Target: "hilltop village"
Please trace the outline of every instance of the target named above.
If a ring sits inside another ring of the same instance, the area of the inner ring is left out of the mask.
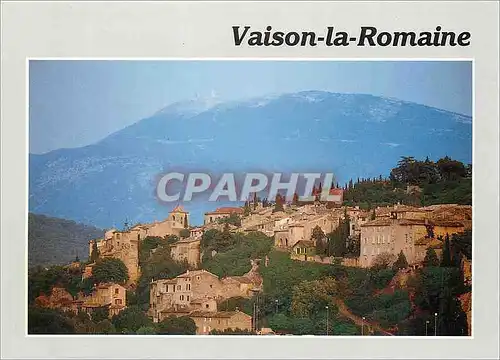
[[[204,214],[203,226],[191,226],[189,213],[180,205],[176,206],[165,220],[106,230],[103,237],[89,241],[87,262],[76,261],[64,267],[64,276],[57,274],[54,286],[47,288],[46,273],[37,288],[32,290],[34,307],[57,310],[73,316],[74,328],[83,327],[79,332],[114,333],[121,327],[121,333],[198,334],[326,334],[372,334],[387,335],[438,332],[471,335],[472,231],[472,206],[446,203],[422,206],[397,203],[384,206],[350,206],[346,197],[346,189],[332,186],[328,191],[334,198],[328,202],[319,201],[320,188],[313,191],[316,200],[305,203],[299,202],[296,196],[288,202],[279,193],[273,203],[255,196],[240,207],[220,207]],[[400,193],[408,198],[423,191],[418,185],[409,185]],[[387,180],[369,180],[370,186],[389,186]],[[441,285],[437,296],[425,289],[435,287],[434,277]],[[94,325],[109,330],[87,330]],[[355,186],[361,187],[366,182],[358,181]]]
[[[63,289],[56,289],[52,296],[64,300],[64,308],[91,312],[95,308],[108,308],[110,317],[125,309],[127,304],[126,288],[134,288],[141,273],[139,262],[139,249],[143,240],[149,237],[180,237],[178,241],[170,245],[170,255],[175,261],[188,263],[189,270],[173,278],[158,279],[150,283],[148,316],[155,322],[159,322],[171,316],[187,316],[194,320],[197,327],[196,334],[207,334],[213,330],[240,329],[255,330],[252,315],[239,311],[221,311],[217,305],[225,300],[236,297],[251,297],[262,291],[262,280],[257,271],[259,266],[265,266],[269,258],[252,261],[252,270],[241,276],[229,276],[222,278],[199,267],[202,261],[201,243],[204,232],[211,229],[223,229],[225,224],[233,232],[249,233],[257,231],[273,238],[275,249],[287,253],[294,260],[332,264],[336,261],[345,266],[370,267],[383,254],[395,260],[400,253],[404,254],[409,267],[417,268],[422,265],[428,248],[434,248],[440,257],[444,238],[471,228],[472,210],[470,206],[448,204],[419,207],[400,205],[376,208],[371,211],[361,210],[357,207],[342,207],[342,190],[335,190],[339,197],[338,201],[333,207],[318,203],[299,206],[284,203],[282,211],[275,211],[275,207],[264,207],[262,203],[248,204],[252,209],[246,215],[243,207],[224,207],[205,214],[203,227],[189,227],[189,213],[178,205],[164,221],[137,225],[126,230],[109,229],[102,238],[89,241],[89,258],[93,258],[93,252],[97,251],[100,259],[113,258],[120,259],[126,266],[129,276],[127,283],[122,285],[114,283],[96,284],[94,292],[90,296],[73,300],[72,296],[58,294]],[[349,240],[358,243],[360,256],[341,257],[316,254],[318,242],[325,241],[314,234],[330,234],[342,225],[348,217]],[[83,278],[89,278],[96,263],[92,262],[85,267]],[[230,219],[239,219],[240,224],[236,226],[224,221]],[[38,298],[39,303],[50,303],[50,299]]]

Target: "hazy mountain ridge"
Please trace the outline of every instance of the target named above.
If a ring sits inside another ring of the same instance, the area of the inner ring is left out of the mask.
[[[83,260],[88,257],[89,249],[88,240],[103,236],[103,230],[87,225],[77,223],[73,221],[45,216],[37,214],[28,213],[28,259],[29,267],[40,265],[57,265],[66,264],[74,260],[77,255]]]
[[[387,175],[400,156],[405,155],[435,159],[447,155],[467,163],[472,159],[472,118],[463,115],[405,101],[360,94],[341,94],[316,91],[310,91],[224,103],[205,101],[174,104],[89,146],[73,149],[62,149],[41,155],[30,155],[30,210],[55,216],[73,219],[102,227],[119,226],[125,221],[140,222],[163,218],[171,208],[158,204],[155,198],[155,187],[158,176],[165,171],[205,170],[216,174],[222,171],[308,171],[335,172],[341,183],[350,178]],[[217,205],[192,203],[186,205],[195,221],[200,222],[200,213]]]

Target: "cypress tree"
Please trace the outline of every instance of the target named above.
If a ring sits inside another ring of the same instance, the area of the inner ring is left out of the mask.
[[[408,263],[406,258],[402,250],[401,250],[399,254],[397,259],[393,265],[393,270],[397,270],[404,269],[408,267]]]
[[[96,241],[93,241],[92,250],[90,258],[90,261],[93,262],[97,261],[97,260],[99,257],[99,253]]]
[[[425,257],[423,262],[424,264],[424,266],[428,267],[435,266],[433,267],[439,266],[439,260],[435,251],[433,248],[429,247],[430,248],[427,248]]]
[[[447,233],[445,239],[443,246],[443,251],[442,256],[441,267],[450,267],[452,264],[451,253],[449,236]]]

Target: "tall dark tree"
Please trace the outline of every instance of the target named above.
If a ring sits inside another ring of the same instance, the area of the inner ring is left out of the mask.
[[[428,248],[427,248],[425,257],[423,261],[424,266],[429,267],[434,266],[439,266],[439,260],[437,255],[434,249],[430,247]]]
[[[284,200],[282,195],[278,193],[276,196],[275,201],[274,210],[273,208],[273,213],[275,212],[284,211],[284,205],[283,207]]]
[[[452,266],[452,259],[451,252],[449,235],[447,233],[444,241],[443,246],[441,265],[443,267],[448,267]]]
[[[92,245],[92,249],[90,258],[90,262],[92,263],[96,261],[99,257],[99,251],[97,246],[97,242],[98,241],[94,240]]]
[[[311,237],[311,239],[317,242],[323,241],[325,237],[325,235],[322,229],[317,224],[313,229]]]
[[[402,249],[398,255],[398,257],[396,260],[393,265],[393,270],[397,271],[398,270],[405,269],[408,267],[408,263],[406,257],[403,252]]]

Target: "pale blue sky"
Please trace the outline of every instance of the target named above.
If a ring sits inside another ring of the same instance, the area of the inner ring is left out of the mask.
[[[214,92],[223,100],[241,99],[274,93],[283,93],[307,90],[320,90],[336,92],[363,93],[397,98],[468,115],[472,114],[472,62],[430,62],[382,61],[378,62],[296,61],[30,61],[30,153],[42,153],[64,147],[78,147],[93,143],[112,133],[153,114],[161,108],[173,102],[192,99],[197,96],[208,97]]]

